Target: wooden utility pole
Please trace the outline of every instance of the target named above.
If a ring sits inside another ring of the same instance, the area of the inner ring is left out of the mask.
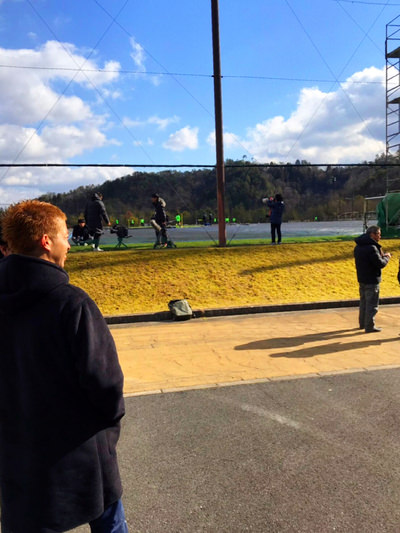
[[[223,247],[226,246],[225,201],[225,171],[224,162],[223,139],[222,101],[221,76],[220,49],[219,24],[219,11],[218,0],[211,0],[212,14],[213,59],[214,71],[214,96],[215,118],[216,161],[217,187],[218,220],[219,234],[219,246]]]

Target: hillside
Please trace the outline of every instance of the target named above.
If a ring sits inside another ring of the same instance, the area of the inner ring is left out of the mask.
[[[373,163],[358,166],[316,167],[305,161],[283,165],[259,166],[244,160],[226,162],[225,208],[227,217],[234,218],[239,222],[254,222],[265,221],[266,212],[260,198],[280,192],[283,196],[286,204],[285,220],[331,220],[341,218],[361,218],[365,196],[375,196],[384,195],[389,182],[392,190],[400,188],[397,166],[386,169],[383,165],[386,159],[382,156]],[[183,214],[186,223],[196,223],[204,214],[216,216],[216,179],[215,168],[186,171],[137,172],[96,186],[80,187],[67,193],[43,195],[40,199],[56,204],[67,213],[70,223],[74,223],[82,213],[88,197],[97,189],[103,193],[108,212],[112,217],[127,225],[133,219],[136,225],[141,218],[148,221],[152,213],[150,195],[157,191],[166,201],[170,217],[174,218],[177,213]],[[397,164],[397,159],[391,162]]]

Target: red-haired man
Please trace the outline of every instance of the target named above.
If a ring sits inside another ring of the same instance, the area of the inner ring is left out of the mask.
[[[9,207],[2,220],[3,235],[12,253],[0,262],[0,336],[2,344],[0,358],[0,498],[2,533],[50,533],[67,531],[89,521],[93,533],[127,533],[127,527],[120,498],[122,490],[116,455],[116,446],[119,436],[120,420],[124,414],[124,403],[122,394],[123,378],[112,336],[97,306],[84,291],[70,284],[64,265],[70,247],[65,214],[52,204],[36,201],[26,201]]]

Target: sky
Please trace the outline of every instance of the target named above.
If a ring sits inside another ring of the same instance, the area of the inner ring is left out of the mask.
[[[81,186],[102,183],[140,170],[158,171],[169,166],[216,164],[211,0],[145,0],[0,0],[0,164],[116,165],[112,166],[36,167],[0,167],[0,206],[52,192],[66,192]],[[400,45],[400,0],[219,0],[220,50],[225,159],[246,159],[257,163],[305,161],[334,164],[370,161],[385,151],[386,89],[385,39],[387,23],[399,24],[399,37],[389,42],[393,49]]]

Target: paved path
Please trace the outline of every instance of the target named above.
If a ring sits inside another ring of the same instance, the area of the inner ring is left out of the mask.
[[[368,334],[357,328],[357,309],[351,308],[194,319],[184,322],[140,323],[110,327],[117,346],[125,377],[125,395],[131,395],[172,391],[189,388],[223,386],[239,383],[314,375],[400,365],[400,308],[396,305],[381,306],[377,318],[377,325],[382,327],[382,332]]]
[[[400,307],[381,306],[376,323],[383,328],[381,333],[367,334],[357,329],[357,309],[345,309],[198,319],[183,323],[167,322],[112,326],[125,376],[126,410],[119,447],[119,457],[124,489],[123,497],[130,533],[242,533],[249,530],[258,533],[398,533],[400,520],[400,453],[399,449],[400,405]],[[88,526],[80,526],[74,533],[89,533]]]

